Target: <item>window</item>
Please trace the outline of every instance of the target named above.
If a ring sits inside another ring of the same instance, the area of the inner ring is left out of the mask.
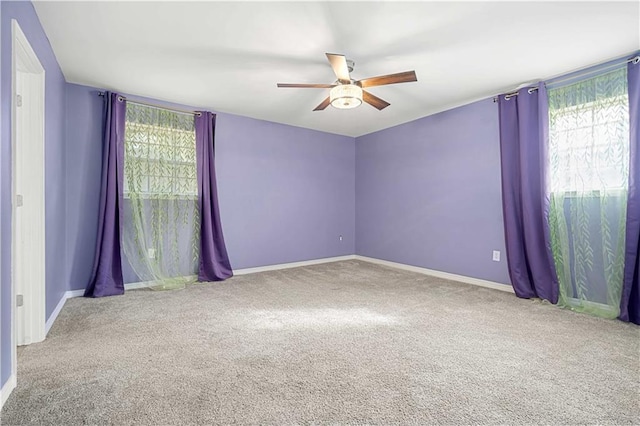
[[[628,97],[625,70],[619,70],[567,86],[549,90],[549,135],[551,168],[550,173],[551,192],[580,193],[625,190],[628,184],[629,135]]]
[[[124,198],[138,197],[143,198],[197,198],[197,178],[194,119],[192,115],[132,103],[128,103],[126,110],[124,167]]]
[[[623,274],[630,147],[629,140],[629,114],[626,66],[576,83],[549,90],[549,141],[551,194],[549,216],[551,243],[559,286],[559,305],[609,318],[617,317],[619,310]]]

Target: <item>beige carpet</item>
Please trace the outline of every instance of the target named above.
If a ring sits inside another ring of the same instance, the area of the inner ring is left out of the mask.
[[[343,262],[235,277],[225,282],[201,284],[174,292],[130,291],[125,296],[96,299],[69,299],[45,342],[20,349],[17,387],[2,411],[2,424],[45,424],[68,425],[91,424],[311,424],[640,424],[640,328],[623,322],[598,319],[534,301],[523,300],[509,294],[355,261]]]

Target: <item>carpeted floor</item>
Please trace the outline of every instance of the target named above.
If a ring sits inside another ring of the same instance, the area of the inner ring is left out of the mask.
[[[339,423],[344,424],[640,424],[640,327],[574,313],[541,302],[518,299],[513,295],[357,261],[335,263],[235,277],[225,282],[194,285],[185,290],[168,292],[130,291],[125,296],[100,299],[69,299],[45,342],[22,348],[19,353],[18,386],[2,410],[2,424],[109,424],[118,425]]]

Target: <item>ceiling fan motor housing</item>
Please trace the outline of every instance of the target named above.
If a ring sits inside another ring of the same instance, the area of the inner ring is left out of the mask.
[[[353,71],[355,67],[355,62],[353,60],[347,59],[346,61],[348,70],[350,73],[353,72]]]

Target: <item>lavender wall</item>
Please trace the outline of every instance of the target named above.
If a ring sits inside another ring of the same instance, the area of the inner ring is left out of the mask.
[[[237,269],[351,254],[354,254],[355,184],[355,148],[353,138],[341,136],[227,114],[218,113],[216,130],[216,162],[221,219],[227,247],[233,268]],[[90,277],[95,247],[100,173],[102,99],[97,96],[98,89],[67,84],[67,216],[68,236],[66,244],[71,289],[83,289]],[[125,262],[123,270],[127,282],[138,281],[131,268]]]
[[[67,163],[66,172],[66,220],[67,236],[66,240],[67,264],[67,276],[69,277],[70,289],[83,289],[90,279],[93,266],[97,234],[101,171],[102,144],[101,140],[102,126],[102,99],[98,95],[98,90],[73,84],[66,84],[66,139],[65,154]]]
[[[216,162],[221,216],[229,255],[234,269],[353,254],[355,237],[354,225],[355,215],[355,148],[353,138],[335,135],[226,114],[218,114],[216,130]],[[343,241],[339,241],[339,235],[343,235]]]
[[[46,71],[45,114],[45,147],[46,271],[46,318],[50,316],[67,288],[65,269],[66,260],[64,248],[65,234],[65,166],[64,143],[65,81],[59,66],[37,16],[30,2],[12,2],[2,1],[0,6],[2,10],[0,72],[0,80],[3,96],[1,101],[0,166],[1,175],[0,220],[2,239],[1,256],[1,274],[0,279],[2,295],[1,318],[2,327],[1,356],[0,364],[2,368],[0,383],[4,384],[10,375],[10,311],[11,223],[11,130],[10,126],[11,94],[11,20],[16,19]]]
[[[488,99],[361,137],[356,139],[356,254],[502,283],[509,283],[505,253],[501,200],[498,116],[497,105]],[[492,262],[492,250],[501,250],[501,262]]]
[[[4,285],[2,264],[4,239],[2,220],[2,191],[4,187],[3,161],[2,130],[5,120],[6,112],[5,114],[4,102],[0,102],[0,388],[1,390],[10,375],[10,349],[11,345],[10,340],[10,323],[10,316],[5,302],[8,292]],[[1,54],[3,47],[2,39],[6,25],[3,25],[3,8],[0,2],[0,100],[4,99],[3,94],[2,65]]]

